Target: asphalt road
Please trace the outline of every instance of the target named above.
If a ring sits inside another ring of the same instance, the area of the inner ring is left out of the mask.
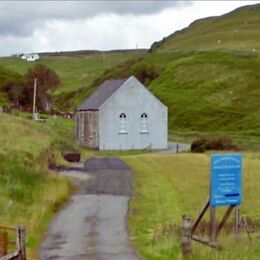
[[[50,226],[40,250],[40,259],[50,259],[79,260],[83,259],[108,260],[133,260],[140,259],[134,248],[129,241],[127,223],[128,205],[129,200],[132,193],[132,173],[128,166],[121,161],[115,158],[93,158],[86,162],[83,167],[74,167],[71,172],[66,172],[65,175],[70,175],[75,176],[83,182],[81,190],[78,194],[72,197],[70,203],[63,209],[59,213]]]

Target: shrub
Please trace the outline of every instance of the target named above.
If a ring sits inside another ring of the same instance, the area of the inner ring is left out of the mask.
[[[40,119],[47,120],[48,120],[49,116],[46,114],[40,114]]]
[[[118,79],[127,78],[133,75],[142,83],[147,86],[148,85],[154,80],[161,75],[162,71],[162,67],[154,66],[156,65],[150,64],[142,63],[142,58],[140,59],[141,58],[137,59],[129,60],[119,65],[118,67],[106,70],[103,74],[102,76],[97,79],[92,83],[91,87],[96,87],[102,84],[105,80],[112,79]]]
[[[148,64],[139,64],[136,68],[134,72],[133,73],[136,77],[137,78],[145,85],[149,85],[149,83],[155,79],[160,76],[161,72],[161,70],[160,68],[156,68],[154,65]]]
[[[191,151],[194,152],[204,152],[208,150],[238,150],[237,146],[234,144],[233,143],[231,139],[227,137],[220,137],[218,138],[200,138],[194,141],[193,142],[191,146]]]

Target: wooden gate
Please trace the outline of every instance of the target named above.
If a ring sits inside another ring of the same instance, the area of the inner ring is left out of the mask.
[[[26,260],[26,256],[25,237],[25,228],[21,225],[16,228],[12,227],[6,227],[0,226],[0,260],[9,260],[13,259],[22,260]]]

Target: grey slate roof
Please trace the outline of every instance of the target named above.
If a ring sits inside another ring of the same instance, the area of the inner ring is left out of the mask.
[[[101,105],[114,93],[129,79],[120,79],[118,80],[107,80],[101,84],[101,85],[86,101],[77,108],[78,111],[85,110],[98,110]]]

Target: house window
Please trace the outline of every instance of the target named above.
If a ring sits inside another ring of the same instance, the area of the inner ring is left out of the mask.
[[[126,115],[125,113],[121,113],[119,117],[120,121],[120,124],[119,133],[127,133],[126,120]]]
[[[148,117],[147,113],[143,113],[141,116],[141,133],[148,133]]]

